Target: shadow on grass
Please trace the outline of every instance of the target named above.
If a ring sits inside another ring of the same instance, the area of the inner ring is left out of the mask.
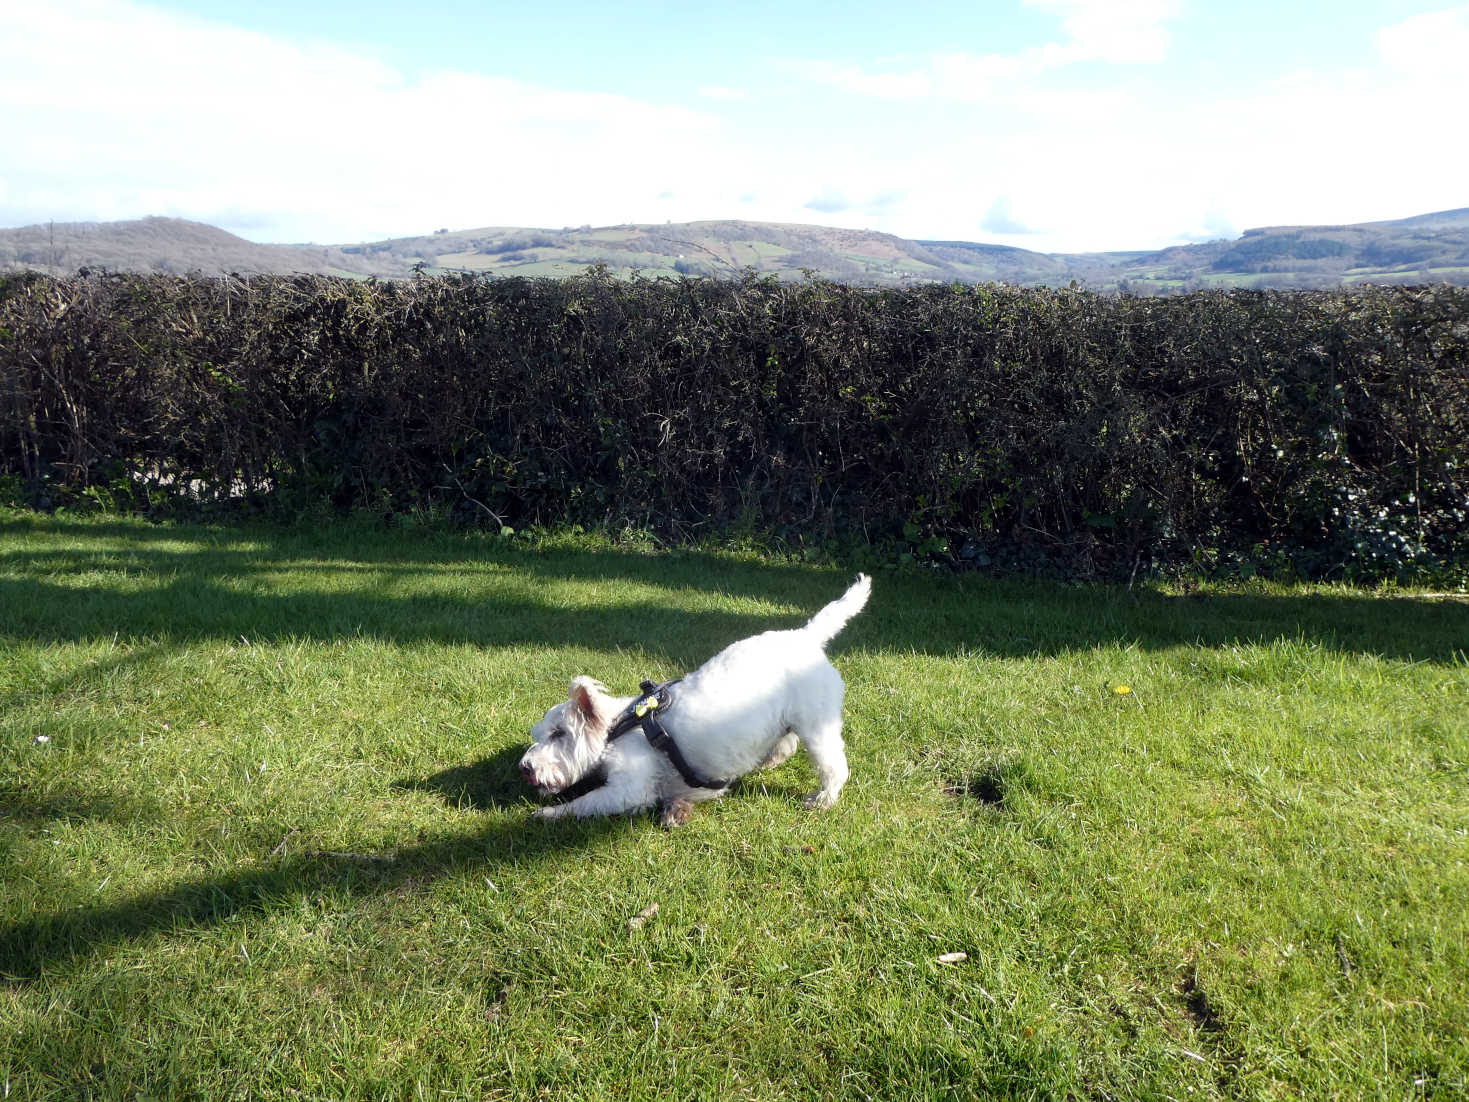
[[[189,928],[209,927],[242,915],[265,914],[302,897],[325,893],[379,895],[470,871],[491,876],[506,866],[520,867],[574,849],[594,850],[633,830],[655,829],[648,814],[551,823],[529,821],[519,816],[471,834],[435,839],[378,852],[348,853],[300,852],[263,860],[252,868],[187,880],[169,889],[139,894],[103,907],[67,910],[0,927],[0,981],[27,982],[41,978],[48,970],[91,957],[122,943]],[[520,748],[508,748],[476,763],[444,769],[425,778],[394,781],[394,790],[432,793],[454,808],[496,812],[523,806],[527,791],[517,769]],[[116,811],[115,801],[105,795],[92,802],[66,797],[31,799],[14,786],[0,787],[0,801],[15,799],[16,819],[34,822],[55,818],[106,818]],[[739,787],[764,787],[764,775],[743,778]],[[806,789],[786,783],[795,801]]]
[[[494,540],[407,535],[357,529],[306,532],[284,529],[230,530],[41,520],[0,522],[0,606],[8,610],[0,638],[69,642],[110,638],[175,644],[208,639],[378,639],[390,642],[636,650],[685,670],[735,639],[767,629],[794,626],[844,590],[850,573],[698,552],[657,555],[610,549],[534,551]],[[944,655],[963,653],[1026,658],[1119,643],[1154,649],[1193,644],[1215,647],[1300,640],[1336,651],[1442,663],[1461,661],[1469,635],[1469,603],[1382,597],[1363,592],[1300,594],[1233,593],[1177,598],[1150,591],[947,575],[883,575],[878,577],[871,606],[838,639],[834,647]],[[706,592],[785,606],[789,614],[775,615],[698,608]],[[563,582],[608,583],[606,600],[569,604],[556,592]]]
[[[510,747],[470,765],[450,767],[423,779],[409,779],[396,781],[391,787],[400,791],[417,791],[433,794],[454,809],[484,811],[503,810],[520,805],[529,791],[518,770],[518,762],[524,751],[524,747]]]
[[[13,690],[0,694],[0,716],[10,709],[20,709],[42,701],[54,702],[106,679],[110,675],[144,668],[168,654],[173,648],[162,643],[119,648],[104,656],[88,661],[45,680],[44,684],[25,690]],[[12,637],[0,626],[0,640]],[[0,591],[4,590],[4,581],[0,578]]]
[[[102,791],[83,796],[74,792],[53,790],[37,791],[24,783],[0,782],[0,824],[13,823],[29,828],[52,822],[76,822],[89,821],[123,823],[157,812],[155,807],[140,808],[133,799]]]
[[[378,895],[472,870],[489,876],[505,866],[521,867],[569,849],[594,849],[626,831],[629,820],[621,817],[550,824],[517,820],[498,823],[478,833],[435,839],[378,853],[298,853],[265,860],[250,868],[187,880],[169,889],[138,894],[110,905],[59,912],[0,927],[0,981],[25,982],[39,979],[49,970],[102,953],[119,944],[183,929],[208,927],[241,915],[266,914],[291,900],[316,894]]]

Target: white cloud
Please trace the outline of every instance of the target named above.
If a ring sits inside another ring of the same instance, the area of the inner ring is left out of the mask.
[[[86,218],[109,219],[162,213],[201,219],[242,211],[229,227],[263,240],[345,240],[491,223],[619,222],[633,216],[659,194],[699,178],[720,156],[717,119],[682,106],[660,106],[617,95],[570,92],[489,76],[444,71],[413,82],[375,59],[321,44],[292,42],[114,0],[55,0],[47,4],[12,6],[0,20],[0,115],[6,116],[5,161],[0,170],[0,222]],[[649,149],[678,151],[666,159],[649,156]]]
[[[1469,57],[1469,4],[1457,8],[1417,16],[1381,30],[1376,37],[1377,48],[1388,65],[1401,74],[1439,79],[1457,76],[1462,80],[1466,74],[1466,61]]]
[[[1048,47],[1050,64],[1095,60],[1116,64],[1160,63],[1167,55],[1171,39],[1165,24],[1179,14],[1179,0],[1025,0],[1027,5],[1059,14],[1068,40],[1056,47]]]
[[[211,222],[257,240],[341,242],[480,225],[564,225],[736,217],[877,229],[910,237],[987,239],[1051,252],[1152,247],[1259,224],[1388,218],[1466,205],[1469,152],[1457,137],[1469,91],[1469,4],[1385,26],[1367,44],[1378,51],[1356,71],[1333,69],[1328,61],[1268,84],[1207,89],[1159,65],[1178,14],[1172,0],[1029,0],[1058,21],[1052,40],[1006,54],[943,53],[867,68],[834,61],[805,67],[806,76],[846,93],[882,97],[846,105],[803,88],[741,90],[711,84],[683,103],[664,105],[621,95],[584,93],[475,73],[439,72],[412,79],[374,57],[320,43],[280,39],[115,0],[53,0],[0,7],[0,224],[172,214]]]
[[[1463,104],[1469,101],[1469,77],[1461,59],[1469,54],[1469,4],[1411,19],[1383,28],[1372,38],[1378,55],[1372,64],[1353,69],[1321,67],[1294,72],[1251,94],[1217,98],[1208,104],[1209,137],[1217,149],[1215,185],[1228,202],[1221,214],[1235,225],[1349,222],[1400,217],[1469,205],[1469,146],[1461,139]],[[1181,109],[1171,115],[1185,125]]]
[[[1008,55],[931,55],[922,66],[888,66],[884,71],[832,67],[825,73],[847,93],[880,96],[929,109],[944,110],[941,142],[906,141],[904,202],[883,227],[908,235],[967,237],[1053,252],[1158,247],[1172,243],[1231,236],[1246,227],[1286,223],[1329,223],[1399,217],[1469,204],[1469,145],[1458,138],[1469,87],[1469,4],[1387,26],[1366,42],[1377,54],[1357,69],[1332,65],[1330,58],[1265,84],[1210,88],[1163,74],[1150,86],[1135,67],[1121,69],[1107,87],[1077,85],[1075,75],[1061,71],[1073,61],[1153,61],[1160,43],[1148,29],[1166,29],[1173,6],[1036,0],[1062,18],[1063,39]],[[914,226],[924,212],[945,211],[942,229]]]
[[[1007,236],[1033,235],[1039,231],[1026,225],[1017,219],[1012,208],[1012,199],[1007,195],[1001,195],[991,204],[979,227],[989,234]]]
[[[1024,0],[1027,4],[1059,15],[1064,39],[1006,54],[981,54],[965,51],[933,52],[916,65],[894,62],[875,70],[852,64],[826,61],[802,62],[793,67],[809,80],[829,84],[849,94],[892,100],[942,100],[968,104],[1011,98],[1016,86],[1077,63],[1146,64],[1161,62],[1167,55],[1171,37],[1165,24],[1179,13],[1178,0]]]

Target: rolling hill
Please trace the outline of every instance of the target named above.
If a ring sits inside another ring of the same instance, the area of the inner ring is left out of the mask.
[[[394,278],[420,271],[539,276],[567,275],[600,263],[617,274],[733,276],[747,271],[797,280],[808,273],[845,282],[892,286],[938,281],[1065,285],[1073,281],[1092,289],[1152,295],[1209,286],[1326,287],[1360,283],[1469,282],[1469,207],[1392,221],[1332,226],[1281,226],[1248,230],[1238,238],[1146,251],[1079,254],[1051,254],[967,241],[911,240],[881,233],[806,225],[732,221],[551,229],[489,227],[338,246],[256,244],[202,223],[165,218],[109,223],[61,223],[0,230],[0,271],[30,269],[66,272],[83,268],[216,274],[305,273]]]
[[[87,269],[173,273],[237,274],[299,273],[361,276],[411,274],[411,265],[403,265],[399,271],[374,270],[358,256],[351,256],[334,247],[257,244],[207,224],[171,218],[153,217],[138,220],[96,223],[52,223],[0,230],[0,272],[30,269],[61,273]]]

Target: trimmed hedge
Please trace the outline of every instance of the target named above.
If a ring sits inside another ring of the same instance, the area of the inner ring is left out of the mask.
[[[1388,574],[1464,562],[1469,551],[1469,289],[1444,286],[1333,292],[1211,292],[1147,299],[989,285],[870,290],[819,281],[616,280],[599,271],[566,280],[453,277],[362,283],[320,277],[215,279],[128,275],[13,278],[0,283],[0,469],[21,481],[36,503],[101,492],[147,510],[241,503],[289,514],[312,508],[452,508],[467,522],[635,525],[680,539],[733,529],[795,541],[897,541],[916,554],[1090,576],[1220,556],[1262,557],[1309,575]]]

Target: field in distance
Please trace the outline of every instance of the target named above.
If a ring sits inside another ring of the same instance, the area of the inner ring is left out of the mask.
[[[1394,221],[1338,226],[1284,226],[1248,230],[1238,238],[1147,251],[1053,254],[969,241],[912,240],[877,232],[820,226],[727,220],[656,225],[544,228],[493,226],[355,244],[281,245],[253,243],[206,224],[165,218],[106,223],[55,223],[0,230],[0,271],[39,270],[60,274],[89,269],[216,274],[304,273],[401,279],[418,271],[564,277],[601,264],[617,275],[735,277],[747,272],[789,280],[812,276],[879,287],[955,281],[1064,286],[1074,282],[1093,290],[1156,294],[1214,287],[1321,288],[1367,283],[1469,283],[1469,207]]]

